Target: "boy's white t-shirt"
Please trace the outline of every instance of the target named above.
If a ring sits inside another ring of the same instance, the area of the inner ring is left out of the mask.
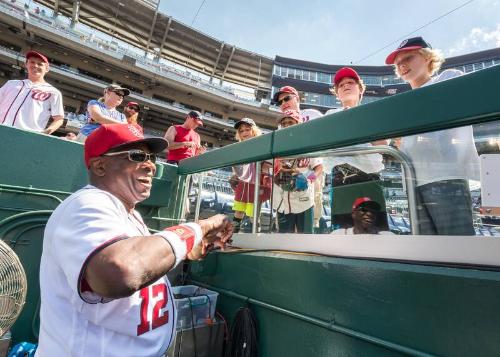
[[[416,179],[416,185],[420,186],[428,183],[452,179],[479,180],[479,159],[474,142],[473,131],[472,125],[455,128],[442,130],[404,137],[402,138],[400,150],[406,154],[410,159],[415,171]],[[434,77],[422,86],[427,86],[463,75],[461,71],[449,69],[444,71],[440,74]]]

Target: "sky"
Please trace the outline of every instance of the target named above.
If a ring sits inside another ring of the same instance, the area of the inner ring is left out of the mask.
[[[440,49],[446,57],[450,57],[492,48],[500,47],[500,0],[422,0],[418,1],[354,0],[287,0],[160,0],[160,11],[198,30],[226,43],[272,58],[276,55],[328,64],[383,65],[386,55],[397,47],[403,38],[421,36],[435,48]],[[457,8],[457,10],[442,16]]]

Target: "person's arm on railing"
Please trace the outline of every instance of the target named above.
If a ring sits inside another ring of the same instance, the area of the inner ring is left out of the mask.
[[[90,118],[94,120],[96,122],[100,124],[122,124],[124,123],[111,117],[103,114],[102,113],[100,109],[97,105],[89,105],[87,109],[90,115]]]

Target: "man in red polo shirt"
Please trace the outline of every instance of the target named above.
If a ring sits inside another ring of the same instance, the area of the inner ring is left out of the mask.
[[[195,131],[198,127],[203,125],[203,116],[197,111],[190,111],[187,116],[184,123],[181,125],[172,125],[167,131],[164,138],[169,142],[168,149],[167,162],[171,164],[178,164],[179,161],[190,157],[196,156],[205,152],[205,148],[201,144],[199,134]]]

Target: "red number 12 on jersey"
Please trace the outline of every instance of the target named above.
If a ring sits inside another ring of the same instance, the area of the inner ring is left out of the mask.
[[[168,311],[164,311],[161,316],[161,309],[166,307],[168,300],[167,284],[159,284],[151,287],[151,296],[150,293],[150,287],[145,287],[139,291],[142,300],[141,304],[140,313],[141,323],[137,327],[137,337],[149,331],[168,323],[169,317]],[[152,314],[152,321],[148,321],[148,309],[151,299],[156,299],[161,293],[162,297],[154,304]]]

